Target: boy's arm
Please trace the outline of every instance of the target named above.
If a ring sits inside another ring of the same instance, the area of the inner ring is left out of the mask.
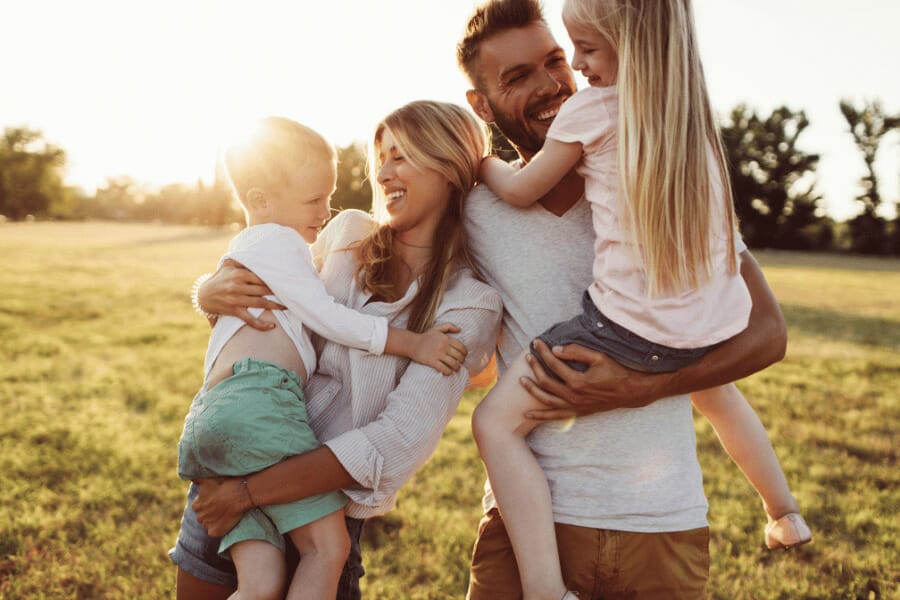
[[[748,250],[740,254],[740,270],[749,290],[753,304],[747,328],[706,355],[697,363],[673,373],[650,374],[640,373],[623,367],[604,354],[575,345],[569,345],[555,353],[539,342],[535,345],[547,364],[564,382],[559,382],[547,374],[532,357],[528,356],[535,378],[523,378],[522,384],[535,398],[548,406],[546,410],[532,411],[527,417],[542,420],[551,420],[593,413],[617,408],[645,406],[658,399],[715,387],[750,375],[782,359],[785,353],[787,336],[784,318],[759,266]],[[583,373],[573,370],[562,359],[586,362],[590,367]]]
[[[531,206],[548,193],[578,162],[582,156],[583,146],[577,142],[565,142],[548,138],[541,149],[530,162],[519,169],[514,168],[497,157],[488,157],[483,160],[480,169],[480,177],[492,191],[502,198],[505,202],[514,206],[525,207]]]

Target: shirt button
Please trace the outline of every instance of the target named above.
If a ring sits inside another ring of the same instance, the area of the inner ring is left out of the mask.
[[[657,355],[652,355],[651,358],[652,361],[657,361],[659,360],[659,356]]]
[[[605,325],[601,322],[597,322],[597,327],[599,328],[603,328],[604,326]]]

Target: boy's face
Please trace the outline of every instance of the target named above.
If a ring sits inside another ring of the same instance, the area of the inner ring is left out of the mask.
[[[331,215],[330,206],[331,197],[335,190],[337,176],[335,163],[331,160],[323,159],[298,168],[296,173],[292,175],[284,187],[269,196],[269,222],[293,228],[310,244],[316,241],[319,231]]]

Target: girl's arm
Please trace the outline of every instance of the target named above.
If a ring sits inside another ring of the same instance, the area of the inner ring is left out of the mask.
[[[481,162],[480,177],[492,191],[509,204],[520,207],[527,207],[532,205],[549,192],[581,159],[583,148],[582,144],[577,142],[563,142],[548,137],[542,148],[529,163],[517,170],[497,157],[487,157]]]
[[[548,409],[529,413],[529,418],[551,420],[592,413],[618,408],[644,406],[661,398],[703,390],[735,381],[761,370],[783,358],[786,350],[787,333],[785,321],[777,302],[759,266],[748,250],[740,254],[740,270],[750,293],[753,304],[747,329],[722,344],[689,367],[670,373],[651,374],[641,373],[623,367],[604,354],[575,345],[568,345],[556,354],[538,341],[535,346],[546,363],[564,382],[553,379],[529,356],[534,375],[533,379],[523,379],[522,384],[534,397],[547,405]],[[584,361],[590,367],[583,373],[571,369],[562,359]]]

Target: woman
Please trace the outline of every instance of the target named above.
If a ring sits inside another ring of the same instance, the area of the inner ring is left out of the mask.
[[[397,491],[431,455],[472,374],[482,369],[494,349],[502,307],[496,292],[477,279],[467,249],[462,218],[463,202],[475,182],[487,141],[485,129],[472,115],[456,105],[434,102],[412,102],[389,115],[376,127],[369,161],[378,181],[373,183],[373,217],[359,211],[341,212],[321,234],[312,249],[328,292],[351,308],[389,317],[395,325],[422,332],[434,323],[450,322],[460,328],[459,338],[469,350],[465,369],[446,377],[433,369],[391,356],[374,356],[327,341],[319,342],[319,367],[305,388],[310,424],[324,445],[245,478],[205,480],[191,487],[177,543],[170,556],[178,566],[178,598],[225,598],[235,589],[232,565],[216,555],[217,537],[226,533],[250,506],[288,502],[330,490],[343,489],[350,499],[346,510],[352,550],[337,593],[340,600],[360,597],[358,578],[363,574],[358,542],[363,518],[387,513],[395,503]],[[237,286],[262,284],[250,274],[225,268],[200,288],[200,303],[207,313],[245,315],[245,310],[230,292]]]

